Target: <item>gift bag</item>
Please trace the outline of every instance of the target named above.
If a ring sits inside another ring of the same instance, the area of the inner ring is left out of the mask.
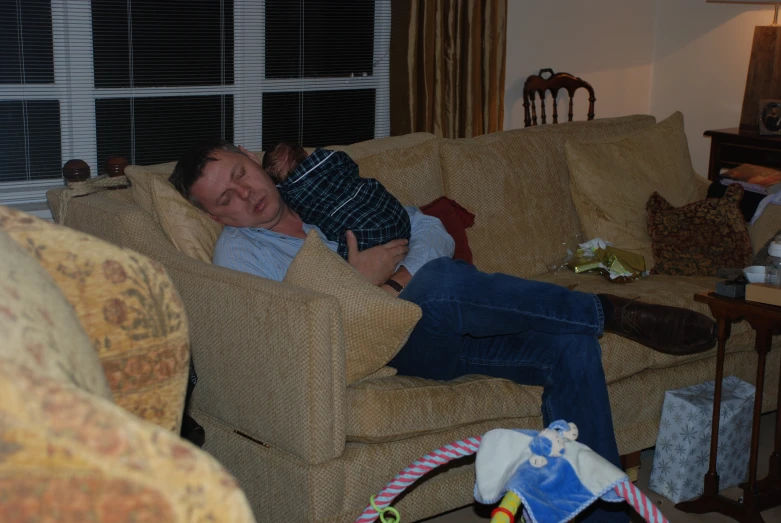
[[[651,489],[676,503],[695,498],[703,493],[704,476],[709,466],[712,417],[715,380],[700,384],[665,392],[665,396],[649,485]],[[746,480],[749,457],[755,387],[733,376],[723,379],[718,442],[717,467],[720,489],[738,485]]]

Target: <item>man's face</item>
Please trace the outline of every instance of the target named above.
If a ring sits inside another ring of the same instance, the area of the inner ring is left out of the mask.
[[[271,229],[278,224],[281,218],[284,204],[275,185],[256,159],[238,153],[216,150],[210,155],[216,160],[206,164],[200,177],[191,188],[191,193],[213,218],[228,226]]]

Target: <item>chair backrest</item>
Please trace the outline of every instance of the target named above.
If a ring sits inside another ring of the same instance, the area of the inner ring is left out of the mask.
[[[553,107],[552,123],[558,124],[557,96],[560,89],[566,89],[569,95],[568,121],[573,121],[573,102],[575,91],[580,88],[585,88],[589,94],[589,105],[587,119],[594,120],[594,104],[596,100],[593,87],[587,82],[568,73],[554,73],[552,69],[541,69],[538,75],[532,75],[528,77],[524,85],[523,94],[525,119],[524,119],[525,127],[538,125],[535,102],[535,94],[539,94],[541,111],[541,124],[546,124],[545,91],[552,91]],[[541,76],[546,72],[551,75],[547,78]]]

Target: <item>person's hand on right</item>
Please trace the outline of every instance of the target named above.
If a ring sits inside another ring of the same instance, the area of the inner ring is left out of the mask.
[[[393,240],[385,244],[373,247],[359,252],[356,237],[352,231],[347,231],[346,236],[348,251],[348,263],[375,285],[381,285],[393,274],[398,263],[402,261],[409,250],[406,239]]]

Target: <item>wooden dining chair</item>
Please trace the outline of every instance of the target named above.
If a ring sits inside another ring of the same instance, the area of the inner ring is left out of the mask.
[[[568,121],[573,121],[573,102],[575,91],[580,88],[585,88],[589,94],[589,105],[587,119],[594,120],[594,104],[596,100],[593,88],[589,83],[568,73],[554,73],[551,68],[540,69],[539,74],[529,76],[524,85],[523,93],[524,121],[525,127],[538,125],[535,102],[535,96],[539,93],[541,113],[541,124],[546,124],[545,92],[549,90],[552,94],[553,105],[552,124],[558,124],[557,94],[562,89],[566,89],[569,95],[569,102]],[[549,78],[543,78],[544,73],[550,73]]]

